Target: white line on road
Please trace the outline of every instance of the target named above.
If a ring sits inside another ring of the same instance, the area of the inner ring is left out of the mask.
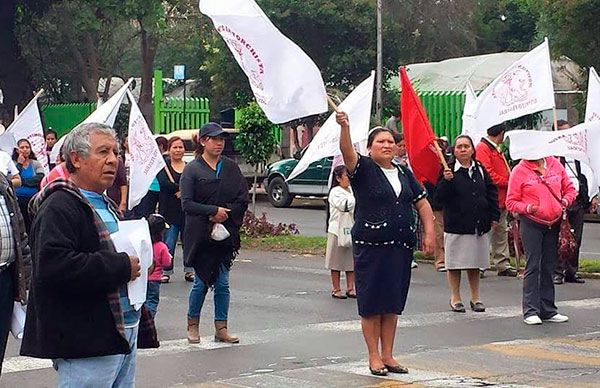
[[[347,321],[329,322],[294,326],[286,328],[270,329],[240,333],[243,342],[235,345],[215,342],[213,336],[202,337],[200,344],[189,344],[186,339],[181,339],[162,341],[160,348],[140,350],[138,354],[142,357],[159,356],[204,350],[210,350],[231,347],[248,346],[289,340],[289,338],[301,338],[304,334],[328,332],[361,332],[360,320]],[[426,313],[401,316],[398,322],[398,327],[404,328],[429,326],[478,320],[506,319],[520,317],[522,313],[521,308],[513,306],[505,306],[503,307],[489,307],[485,313],[473,314],[457,314],[453,312],[444,312]],[[37,359],[21,356],[7,358],[3,364],[3,373],[12,373],[51,368],[52,364],[50,360]],[[556,303],[559,307],[573,308],[585,310],[593,310],[600,309],[600,298],[585,299],[565,301]]]

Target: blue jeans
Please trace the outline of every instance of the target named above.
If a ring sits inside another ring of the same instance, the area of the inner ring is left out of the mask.
[[[172,265],[170,268],[163,268],[163,273],[166,275],[172,275],[174,272],[175,256],[175,252],[177,243],[179,237],[181,237],[183,243],[183,230],[180,225],[170,224],[169,230],[168,228],[165,232],[164,239],[172,258],[173,258]],[[184,272],[194,272],[193,268],[189,267],[184,267]]]
[[[153,319],[157,312],[157,308],[159,303],[160,289],[160,285],[161,285],[160,281],[148,281],[147,286],[147,292],[146,305]]]
[[[54,359],[53,364],[58,373],[58,388],[122,388],[135,386],[135,377],[138,327],[125,329],[125,333],[132,350],[130,354],[124,354],[76,359]]]
[[[214,321],[226,321],[228,318],[228,313],[230,300],[229,277],[229,270],[223,265],[216,280],[214,288],[214,306],[215,312]],[[193,318],[199,317],[209,288],[200,278],[196,273],[193,285],[190,291],[189,302],[188,317]]]

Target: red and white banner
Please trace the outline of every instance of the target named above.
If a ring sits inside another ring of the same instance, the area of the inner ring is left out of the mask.
[[[16,144],[20,139],[26,139],[31,143],[32,150],[38,161],[44,167],[44,173],[47,174],[49,170],[44,131],[38,106],[37,101],[42,92],[41,90],[28,104],[7,129],[3,136],[8,136],[12,135]]]
[[[466,114],[473,119],[475,128],[485,133],[487,129],[497,124],[533,113],[554,108],[555,104],[548,39],[515,62],[494,80],[476,99],[474,108]]]
[[[138,106],[131,92],[127,89],[127,95],[129,99],[131,108],[129,118],[128,141],[128,145],[130,156],[130,169],[128,199],[128,209],[131,210],[136,206],[147,193],[152,182],[156,176],[166,165],[156,142],[149,127]]]
[[[320,71],[315,64],[302,49],[281,33],[272,23],[254,0],[200,0],[199,5],[201,12],[211,18],[216,29],[221,35],[238,63],[248,78],[252,90],[258,103],[268,118],[275,123],[283,123],[299,118],[327,111],[326,92]]]
[[[566,130],[551,131],[518,130],[506,132],[506,136],[510,141],[509,151],[512,159],[537,160],[549,156],[563,157],[580,161],[582,165],[582,171],[588,180],[588,192],[592,196],[598,193],[598,185],[600,181],[600,137],[600,120],[581,124]]]
[[[371,72],[370,76],[352,91],[347,97],[339,106],[340,111],[347,112],[350,124],[351,138],[353,143],[362,143],[366,141],[368,136],[374,86],[375,72]],[[341,155],[339,144],[340,140],[340,127],[335,120],[335,113],[332,113],[314,137],[298,163],[290,175],[287,180],[291,180],[306,170],[310,164],[328,156],[334,156]]]
[[[600,120],[600,78],[594,68],[595,67],[591,67],[589,73],[589,78],[587,96],[585,119],[585,122]]]

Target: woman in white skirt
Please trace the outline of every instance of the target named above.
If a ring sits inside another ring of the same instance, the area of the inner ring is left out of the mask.
[[[471,294],[470,309],[476,312],[485,312],[485,306],[481,301],[479,289],[479,270],[488,268],[489,264],[490,246],[489,231],[497,224],[500,214],[497,199],[497,189],[486,170],[475,158],[475,148],[472,140],[469,136],[461,135],[455,140],[454,151],[454,160],[450,164],[450,168],[444,171],[438,183],[437,199],[443,207],[444,217],[444,242],[447,276],[451,292],[450,306],[452,311],[464,313],[466,310],[460,295],[461,270],[466,270],[469,282]]]
[[[325,265],[331,272],[332,289],[331,293],[332,297],[337,299],[356,298],[356,293],[354,289],[354,278],[353,257],[351,239],[349,234],[352,226],[353,214],[355,203],[355,199],[352,193],[347,169],[343,164],[334,168],[333,172],[331,188],[328,195],[327,228],[327,237],[326,260]],[[346,282],[347,290],[345,294],[341,291],[340,279],[342,270],[346,275]]]

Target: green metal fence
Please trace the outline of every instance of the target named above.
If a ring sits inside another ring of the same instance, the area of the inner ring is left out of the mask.
[[[462,117],[465,100],[465,93],[461,91],[442,92],[436,91],[423,91],[417,93],[420,98],[428,116],[433,129],[437,136],[446,136],[451,143],[462,131]]]
[[[176,130],[183,129],[194,129],[199,128],[206,123],[210,121],[210,113],[209,100],[206,98],[195,98],[197,97],[186,98],[184,110],[184,102],[183,98],[163,97],[162,74],[162,70],[154,70],[154,77],[153,116],[153,133],[169,133]]]
[[[50,127],[57,132],[59,137],[67,133],[78,124],[84,120],[88,116],[96,109],[96,103],[73,103],[69,104],[49,104],[41,107],[41,110],[46,129]]]

